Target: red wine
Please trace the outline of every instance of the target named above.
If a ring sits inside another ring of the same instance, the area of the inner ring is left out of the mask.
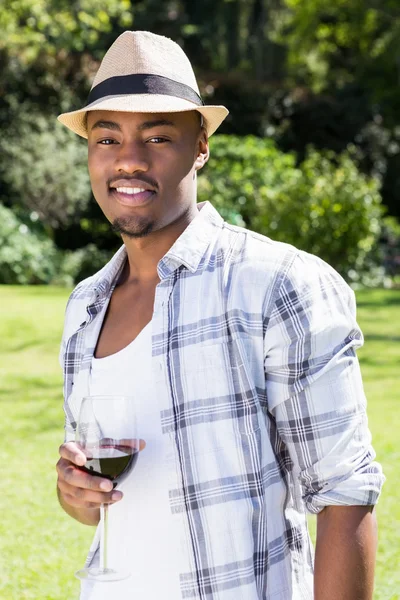
[[[82,469],[90,474],[103,477],[112,481],[115,489],[117,484],[121,483],[136,464],[138,456],[138,449],[130,446],[122,445],[108,445],[99,446],[94,452],[95,456],[88,458],[86,464]]]

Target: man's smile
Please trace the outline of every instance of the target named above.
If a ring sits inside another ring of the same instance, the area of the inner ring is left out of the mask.
[[[124,179],[120,179],[111,184],[110,188],[112,195],[121,205],[133,207],[140,206],[148,203],[156,193],[155,187],[142,180]]]

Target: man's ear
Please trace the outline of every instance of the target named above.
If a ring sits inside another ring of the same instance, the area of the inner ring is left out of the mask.
[[[202,127],[199,137],[197,145],[197,154],[194,165],[195,167],[195,171],[197,171],[204,167],[208,160],[210,155],[209,148],[208,137],[206,129]]]

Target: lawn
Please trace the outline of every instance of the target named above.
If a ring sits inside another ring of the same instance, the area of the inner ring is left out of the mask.
[[[1,410],[0,433],[1,438],[2,490],[0,499],[0,594],[2,600],[32,599],[39,600],[76,600],[78,596],[78,583],[73,576],[75,569],[82,565],[93,531],[67,517],[58,506],[55,493],[57,450],[63,436],[62,423],[61,373],[58,363],[58,350],[67,292],[57,288],[0,286],[0,394]],[[358,291],[359,321],[365,333],[366,345],[359,353],[369,404],[369,420],[378,457],[388,478],[378,509],[380,537],[376,579],[376,600],[400,600],[400,478],[398,474],[400,417],[398,398],[400,354],[400,290]]]

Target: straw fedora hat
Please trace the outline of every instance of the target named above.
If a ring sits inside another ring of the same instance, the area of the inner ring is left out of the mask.
[[[86,106],[81,109],[59,115],[57,120],[82,137],[87,138],[86,112],[96,110],[103,110],[127,112],[159,113],[183,112],[197,110],[203,117],[203,122],[209,136],[215,131],[230,112],[223,106],[204,106],[192,67],[187,57],[179,45],[168,38],[144,31],[126,31],[117,38],[105,55],[93,82]]]

